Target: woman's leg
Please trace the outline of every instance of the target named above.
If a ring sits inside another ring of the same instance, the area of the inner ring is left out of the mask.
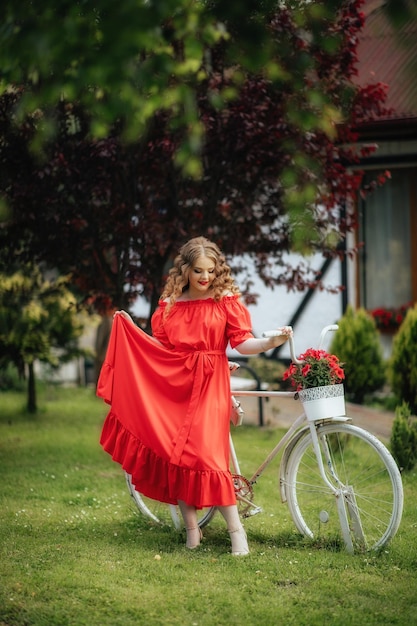
[[[179,500],[178,503],[184,522],[186,530],[187,535],[186,546],[188,548],[193,549],[199,546],[201,541],[202,535],[201,531],[198,525],[196,509],[195,507],[187,504],[183,501]]]
[[[237,506],[233,505],[231,506],[219,506],[218,509],[224,518],[226,522],[232,545],[232,555],[237,556],[243,556],[249,554],[249,550],[246,533],[241,523]]]

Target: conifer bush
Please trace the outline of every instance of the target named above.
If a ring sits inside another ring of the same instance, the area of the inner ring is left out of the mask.
[[[402,323],[393,340],[392,352],[389,367],[389,377],[392,385],[393,393],[402,401],[407,402],[410,406],[411,411],[415,414],[417,411],[417,304],[414,307],[409,309]]]
[[[417,461],[417,421],[411,417],[410,407],[407,402],[402,402],[396,409],[390,440],[390,445],[392,454],[401,470],[411,470],[415,465]]]
[[[248,359],[247,365],[254,371],[261,381],[263,383],[267,383],[270,390],[279,390],[282,385],[282,379],[286,368],[284,364],[272,358],[258,357],[252,357]]]
[[[360,308],[355,311],[349,304],[345,313],[338,323],[339,327],[331,343],[330,351],[338,356],[343,366],[345,373],[345,393],[352,401],[361,404],[367,395],[382,388],[386,380],[386,365],[384,361],[378,331],[374,319],[365,309]]]

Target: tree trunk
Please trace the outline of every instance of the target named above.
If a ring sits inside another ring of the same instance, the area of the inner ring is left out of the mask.
[[[96,385],[97,383],[102,366],[105,358],[113,320],[113,310],[105,315],[103,315],[100,323],[96,331],[95,351],[94,366],[94,380]]]
[[[37,413],[36,390],[36,384],[35,379],[34,366],[31,362],[28,367],[28,399],[27,408],[29,413]]]

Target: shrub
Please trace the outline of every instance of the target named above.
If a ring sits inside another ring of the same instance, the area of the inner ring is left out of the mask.
[[[413,308],[409,309],[404,320],[395,336],[394,335],[391,358],[389,364],[389,377],[392,385],[393,391],[400,400],[408,403],[413,413],[417,413],[417,352],[416,348],[417,344],[417,304]]]
[[[278,390],[282,387],[281,383],[285,369],[286,369],[284,364],[274,359],[262,357],[250,357],[247,363],[257,375],[261,381],[268,384],[269,389],[274,390]]]
[[[411,470],[417,462],[417,421],[411,417],[410,406],[405,401],[397,407],[393,424],[390,442],[391,448],[391,452],[401,470]]]
[[[26,383],[24,379],[20,377],[17,370],[13,365],[9,363],[4,367],[0,368],[0,391],[5,391],[9,390],[22,391],[26,389]]]
[[[355,311],[349,305],[344,315],[339,321],[339,329],[332,340],[330,351],[338,356],[343,366],[345,373],[345,392],[350,399],[357,403],[363,403],[365,396],[381,388],[386,380],[385,366],[378,332],[374,319],[363,307]]]

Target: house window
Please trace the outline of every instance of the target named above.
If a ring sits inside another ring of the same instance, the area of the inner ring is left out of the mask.
[[[360,211],[361,220],[360,227],[360,239],[364,245],[360,258],[360,304],[369,310],[381,307],[399,307],[416,300],[417,262],[415,249],[417,221],[416,190],[416,170],[407,170],[391,169],[392,178],[361,202]]]

